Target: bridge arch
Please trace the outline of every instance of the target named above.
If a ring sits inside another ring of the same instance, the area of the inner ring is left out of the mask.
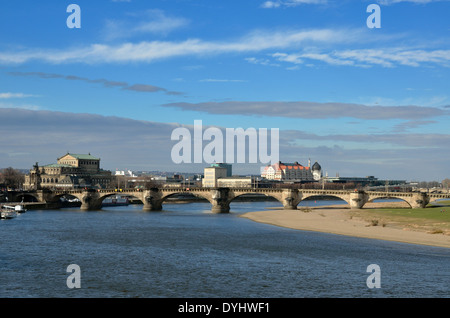
[[[410,198],[407,199],[407,198],[399,196],[387,195],[379,195],[381,196],[372,197],[371,196],[367,202],[368,203],[372,203],[376,200],[385,199],[393,199],[404,202],[408,205],[409,208],[413,208],[412,204],[411,206]]]
[[[349,205],[350,207],[350,201],[349,203],[350,197],[349,199],[348,195],[332,194],[309,194],[305,193],[302,197],[302,200],[299,202],[311,201],[315,198],[317,199],[326,197],[327,198],[335,198],[339,200],[343,201]]]
[[[64,193],[59,193],[52,196],[51,200],[52,202],[56,202],[61,201],[62,198],[65,197],[75,198],[81,200],[81,193],[66,193],[62,192]]]
[[[168,193],[162,195],[161,200],[161,204],[171,197],[173,197],[182,194],[191,194],[197,197],[199,197],[206,200],[212,204],[211,200],[208,196],[203,194],[200,192],[197,193],[197,192],[194,193],[182,190],[179,190],[181,191]]]
[[[13,202],[39,202],[39,198],[36,194],[26,193],[20,193],[22,194],[18,194],[13,197]]]
[[[106,193],[99,196],[98,199],[102,204],[105,199],[106,199],[113,196],[122,196],[131,197],[138,200],[142,203],[143,203],[141,196],[134,195],[133,193],[112,192],[110,193]]]
[[[283,202],[281,198],[274,193],[263,193],[256,191],[251,191],[247,192],[236,194],[231,198],[230,198],[228,202],[229,204],[239,202],[235,199],[241,198],[246,195],[252,194],[265,197],[268,197],[272,198],[281,204],[281,208],[283,206]]]
[[[436,201],[441,200],[450,200],[450,193],[448,194],[446,194],[430,195],[429,203],[431,204],[432,203],[436,204]]]

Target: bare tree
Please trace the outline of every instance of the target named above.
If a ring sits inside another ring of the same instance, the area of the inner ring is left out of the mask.
[[[25,178],[23,173],[11,167],[6,168],[1,170],[0,178],[0,183],[4,184],[6,187],[16,189],[22,188]]]
[[[148,190],[149,189],[160,187],[162,186],[162,184],[161,182],[156,180],[152,180],[151,178],[146,178],[144,185],[144,188]]]

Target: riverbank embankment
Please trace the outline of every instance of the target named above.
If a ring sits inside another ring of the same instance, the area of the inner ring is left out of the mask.
[[[254,221],[299,230],[314,231],[349,236],[434,246],[450,248],[450,224],[449,220],[450,207],[427,208],[426,213],[430,213],[428,218],[422,217],[422,211],[415,212],[414,210],[403,207],[401,203],[394,203],[370,203],[363,209],[354,210],[344,206],[329,206],[309,208],[300,207],[296,210],[270,209],[269,210],[246,213],[240,216]]]

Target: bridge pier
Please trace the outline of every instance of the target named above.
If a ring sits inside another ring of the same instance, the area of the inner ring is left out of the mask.
[[[161,197],[161,193],[157,190],[159,189],[153,189],[149,190],[146,190],[143,192],[141,201],[143,202],[143,211],[149,212],[152,211],[161,211],[162,209],[162,203],[163,199]]]
[[[420,193],[415,193],[412,197],[408,202],[411,206],[411,208],[425,208],[430,201],[430,199],[427,193],[419,192]]]
[[[80,208],[80,210],[85,211],[94,211],[101,210],[102,206],[97,204],[92,204],[89,202],[82,202],[82,204]]]
[[[146,200],[143,201],[143,208],[142,210],[147,212],[154,211],[161,211],[162,209],[162,201],[157,201],[149,197],[147,202],[147,197]]]
[[[282,200],[281,201],[283,205],[283,208],[287,210],[296,210],[298,205],[300,202],[302,198],[302,193],[297,190],[291,189],[284,189],[281,196]]]
[[[211,212],[214,213],[229,213],[230,209],[230,204],[231,200],[230,197],[229,188],[217,188],[219,189],[215,189],[211,190],[211,199],[210,201],[212,205]]]
[[[349,202],[351,209],[361,209],[364,205],[364,204],[368,202],[368,195],[363,191],[356,191],[358,192],[354,192],[350,193],[350,198]]]
[[[87,190],[88,191],[84,191],[81,197],[81,205],[80,209],[83,211],[100,210],[102,207],[102,201],[99,197],[99,193],[95,191],[91,191]]]
[[[230,212],[230,208],[228,204],[228,206],[220,205],[213,205],[211,209],[211,212],[217,214],[224,213],[228,213]]]
[[[146,212],[157,211],[161,211],[162,209],[162,204],[157,205],[153,204],[150,204],[144,203],[143,208],[142,210]]]

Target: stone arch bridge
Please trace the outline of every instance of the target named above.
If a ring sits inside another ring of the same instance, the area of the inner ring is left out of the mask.
[[[429,203],[439,199],[450,198],[450,194],[432,194],[420,192],[392,192],[370,191],[328,190],[296,189],[258,188],[205,188],[201,187],[195,188],[163,188],[165,187],[146,190],[134,189],[127,189],[119,191],[114,189],[101,189],[97,190],[93,189],[63,190],[39,190],[25,194],[35,197],[39,202],[54,203],[58,202],[62,196],[69,195],[76,197],[81,201],[81,210],[97,210],[101,209],[103,200],[108,197],[114,195],[121,195],[134,197],[143,202],[143,211],[158,211],[162,210],[162,205],[165,200],[173,195],[182,194],[191,194],[208,200],[212,206],[211,211],[214,213],[228,213],[230,210],[230,203],[237,197],[247,194],[260,194],[274,198],[282,204],[284,209],[297,209],[297,205],[303,200],[313,197],[322,196],[329,196],[338,198],[347,202],[351,208],[360,209],[368,202],[381,198],[395,198],[403,200],[409,204],[411,208],[420,208],[424,207]],[[17,194],[17,197],[23,196],[25,193]]]

